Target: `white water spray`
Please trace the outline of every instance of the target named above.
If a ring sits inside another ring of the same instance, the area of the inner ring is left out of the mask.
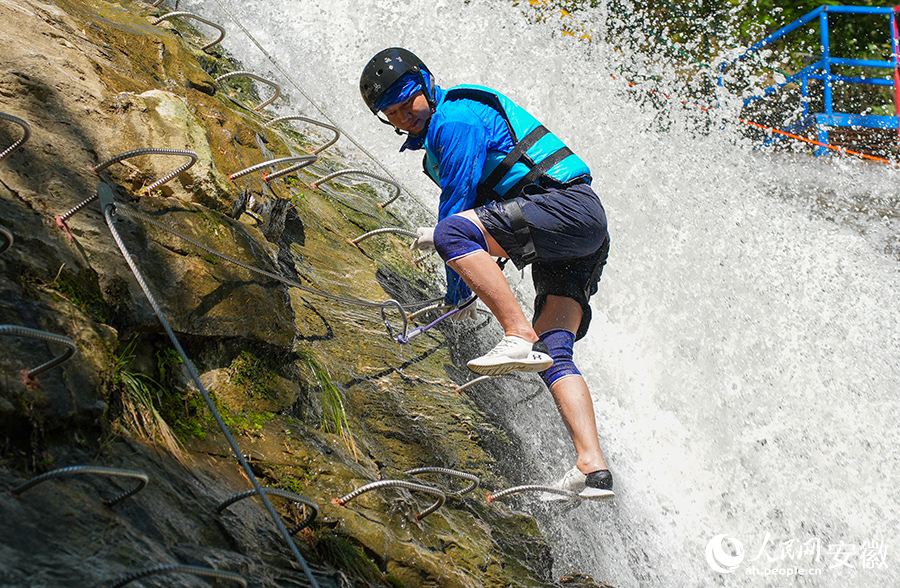
[[[647,56],[625,55],[600,38],[589,44],[561,35],[555,23],[533,24],[515,7],[502,3],[389,0],[380,2],[339,0],[221,0],[294,80],[348,132],[433,207],[437,197],[421,173],[418,157],[395,152],[400,140],[371,116],[358,94],[358,76],[365,62],[382,47],[405,46],[425,60],[443,87],[472,82],[498,88],[534,113],[589,163],[611,223],[612,250],[599,293],[593,301],[594,319],[589,335],[575,349],[593,393],[602,446],[616,478],[616,501],[555,514],[551,528],[559,574],[576,569],[616,586],[831,586],[879,587],[900,584],[900,492],[897,487],[900,400],[900,267],[896,255],[897,170],[850,160],[833,161],[755,152],[726,114],[710,114],[711,132],[696,133],[696,110],[673,105],[660,110],[635,100],[635,92],[613,67],[624,62],[667,77]],[[533,467],[535,482],[552,482],[575,457],[546,397],[520,411],[514,419],[534,452],[523,459]],[[220,22],[230,31],[224,45],[251,69],[281,82],[293,100],[289,114],[317,114],[223,12],[218,0],[185,0],[183,7]]]

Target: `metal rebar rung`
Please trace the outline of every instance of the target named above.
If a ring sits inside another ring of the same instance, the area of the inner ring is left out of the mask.
[[[233,581],[246,588],[247,584],[247,580],[242,576],[236,573],[197,566],[187,565],[173,564],[171,565],[162,565],[149,568],[132,573],[116,580],[109,588],[120,588],[136,580],[150,576],[165,573],[186,573],[201,576],[211,577]]]
[[[12,246],[14,242],[14,237],[11,231],[6,228],[7,227],[0,226],[0,235],[2,235],[6,242],[0,243],[0,253],[4,252]]]
[[[144,189],[144,193],[147,194],[174,178],[191,167],[198,161],[199,157],[194,151],[177,149],[155,148],[144,148],[126,152],[109,159],[91,168],[94,173],[98,174],[113,164],[128,159],[142,155],[148,155],[152,154],[174,156],[185,156],[190,158],[190,161],[158,180],[150,184]]]
[[[23,136],[6,149],[0,153],[0,162],[4,159],[29,139],[31,135],[31,127],[27,122],[17,117],[0,112],[0,119],[11,121],[21,126],[24,132]]]
[[[238,178],[258,170],[286,163],[295,162],[300,162],[296,164],[272,174],[268,174],[264,175],[264,181],[268,181],[314,163],[319,158],[315,155],[309,155],[307,156],[293,156],[280,158],[260,163],[231,174],[227,177],[233,181]]]
[[[472,483],[463,489],[452,493],[454,495],[460,496],[476,489],[480,482],[479,476],[472,474],[448,468],[438,467],[421,467],[408,470],[404,473],[414,476],[422,474],[442,474],[464,479],[468,480]]]
[[[319,510],[318,504],[312,500],[291,492],[282,489],[263,487],[262,489],[265,494],[277,496],[302,504],[310,508],[311,513],[307,514],[303,521],[288,530],[289,535],[293,535],[309,525],[317,517]],[[229,506],[239,501],[258,494],[255,488],[247,491],[234,495],[223,502],[216,507],[216,512],[221,513]]]
[[[283,116],[272,120],[265,124],[263,128],[268,128],[276,123],[292,120],[298,120],[323,127],[333,131],[335,135],[328,143],[314,151],[313,154],[318,154],[337,142],[341,135],[340,130],[335,126],[303,116]]]
[[[482,383],[494,379],[502,378],[515,380],[523,383],[534,384],[539,384],[539,382],[529,378],[524,378],[515,374],[512,373],[508,374],[480,376],[461,385],[456,388],[456,393],[461,393],[465,390],[480,383]]]
[[[160,17],[151,24],[156,25],[163,21],[176,17],[188,17],[213,27],[219,31],[220,35],[216,40],[202,47],[201,50],[205,51],[211,47],[221,42],[224,38],[226,34],[225,29],[221,26],[204,18],[189,12],[182,11],[169,13]]]
[[[389,184],[395,188],[395,192],[393,196],[379,206],[383,208],[398,198],[401,191],[400,185],[392,179],[369,172],[365,170],[357,169],[348,169],[339,171],[326,176],[313,183],[313,186],[317,187],[322,184],[338,177],[352,174],[359,175],[363,175]]]
[[[562,495],[574,500],[580,500],[581,498],[578,494],[572,491],[543,485],[523,485],[506,489],[493,493],[487,494],[487,501],[491,503],[498,498],[521,492],[534,491],[549,493]]]
[[[256,74],[246,71],[235,71],[219,77],[215,80],[217,84],[222,81],[235,77],[244,76],[266,84],[274,88],[274,94],[265,102],[255,108],[254,111],[258,112],[276,100],[280,95],[281,90],[279,85]]]
[[[435,511],[443,505],[446,499],[446,495],[440,490],[430,486],[399,480],[379,480],[360,487],[340,498],[336,498],[332,500],[333,503],[342,506],[354,498],[362,494],[371,490],[387,487],[399,487],[438,496],[438,501],[415,516],[416,520],[420,520]]]
[[[71,338],[35,329],[13,325],[0,325],[0,335],[16,336],[41,340],[54,343],[59,343],[67,346],[66,351],[62,354],[53,359],[30,370],[22,370],[23,381],[25,385],[31,388],[35,388],[39,385],[36,380],[36,376],[67,361],[74,353],[77,349],[77,344]]]
[[[414,238],[418,235],[415,231],[399,228],[387,227],[389,228],[383,228],[370,231],[350,241],[355,245],[359,243],[359,242],[376,235],[387,233],[395,233]]]
[[[66,477],[78,474],[91,474],[135,478],[139,480],[137,486],[121,493],[109,499],[100,499],[106,506],[113,506],[143,489],[149,481],[147,474],[138,471],[96,466],[70,466],[41,474],[18,486],[10,489],[10,493],[17,496],[36,485],[53,478]]]

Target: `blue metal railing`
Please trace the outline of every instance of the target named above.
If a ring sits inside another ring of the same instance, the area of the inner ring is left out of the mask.
[[[898,129],[898,116],[835,112],[833,102],[833,84],[838,83],[863,84],[886,86],[893,86],[895,90],[895,105],[900,116],[900,73],[898,59],[900,52],[900,42],[898,38],[897,15],[900,7],[872,7],[823,5],[759,41],[733,60],[720,65],[719,85],[723,84],[722,76],[727,69],[751,55],[785,37],[802,26],[815,20],[819,21],[821,55],[815,62],[783,80],[765,89],[762,94],[745,99],[744,105],[769,96],[790,84],[799,83],[802,97],[802,111],[801,118],[783,130],[793,132],[801,131],[814,125],[817,129],[819,143],[828,144],[828,127],[856,127],[880,129]],[[829,14],[887,15],[889,22],[889,35],[892,51],[892,60],[855,59],[832,56],[830,50],[829,25]],[[832,70],[836,67],[860,67],[893,70],[893,78],[863,77],[836,75]],[[809,80],[822,81],[823,112],[810,113],[809,105]],[[816,155],[828,154],[828,148],[821,146],[816,149]]]

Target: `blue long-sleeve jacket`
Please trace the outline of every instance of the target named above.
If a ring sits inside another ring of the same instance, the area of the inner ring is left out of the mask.
[[[476,86],[462,86],[446,91],[435,85],[436,106],[426,134],[407,138],[400,150],[426,148],[425,170],[440,185],[439,221],[451,215],[474,208],[479,194],[479,183],[490,192],[489,199],[504,199],[518,195],[511,187],[514,183],[519,186],[545,176],[561,184],[577,179],[590,179],[588,167],[526,111],[508,99],[487,88]],[[455,305],[471,296],[471,291],[454,271],[447,267],[448,292],[444,300]],[[519,163],[510,168],[504,168],[501,162],[517,145],[511,132],[511,127],[518,137],[520,153],[509,156],[532,161],[530,165]],[[537,168],[545,165],[538,175],[530,180],[531,165]],[[497,176],[492,182],[487,176]],[[504,173],[492,174],[495,169]],[[479,205],[485,201],[483,195]]]

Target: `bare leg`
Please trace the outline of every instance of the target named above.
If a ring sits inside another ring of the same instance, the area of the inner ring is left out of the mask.
[[[607,467],[600,448],[592,400],[585,380],[580,375],[572,375],[557,380],[550,389],[560,414],[572,440],[578,457],[576,465],[584,475]],[[535,330],[540,333],[555,329],[565,329],[575,333],[581,321],[583,311],[577,301],[566,297],[549,295],[535,326]]]
[[[491,256],[509,257],[506,253],[489,234],[473,211],[466,211],[460,214],[475,223],[485,236],[491,253],[479,251],[462,258],[448,262],[449,266],[461,276],[465,282],[485,305],[489,308],[504,329],[506,335],[514,335],[531,342],[537,341],[538,337],[513,294],[502,271]]]
[[[458,273],[472,290],[488,307],[500,323],[507,335],[514,335],[533,342],[538,340],[538,334],[555,329],[565,329],[575,333],[580,324],[583,312],[578,302],[570,298],[553,295],[549,296],[534,327],[528,321],[500,269],[491,256],[510,257],[486,230],[474,211],[470,210],[459,213],[474,223],[483,232],[490,251],[486,252],[480,251],[447,263],[451,268]],[[578,456],[576,466],[585,474],[607,468],[600,449],[592,400],[586,383],[581,376],[573,375],[556,381],[551,388],[551,393],[575,447]]]

